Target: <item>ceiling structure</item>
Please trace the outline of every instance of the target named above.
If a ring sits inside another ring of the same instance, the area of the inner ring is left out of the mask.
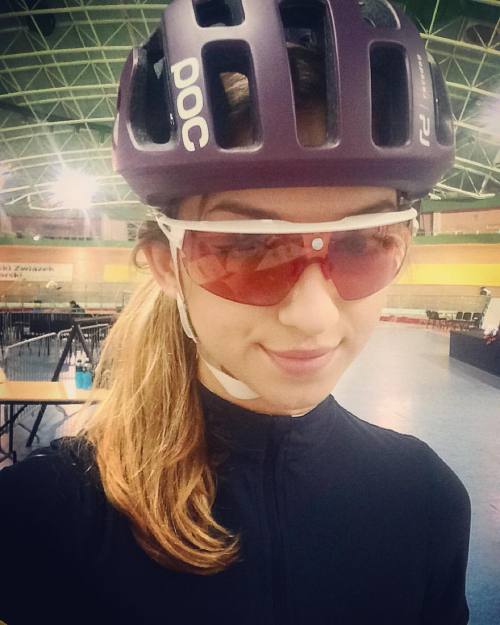
[[[111,136],[119,75],[128,51],[148,37],[157,24],[165,4],[142,0],[2,0],[0,8],[0,216],[35,217],[49,213],[58,218],[73,216],[77,212],[57,209],[51,198],[51,186],[64,167],[84,171],[97,180],[98,188],[93,198],[92,213],[126,221],[140,221],[145,214],[145,208],[111,166]],[[415,20],[428,48],[442,68],[449,88],[456,126],[457,156],[454,167],[433,192],[434,204],[446,199],[446,205],[475,206],[476,202],[487,207],[500,207],[500,0],[407,0],[399,3]]]

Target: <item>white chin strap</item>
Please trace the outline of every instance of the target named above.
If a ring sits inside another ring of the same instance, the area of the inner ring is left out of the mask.
[[[204,362],[207,367],[222,386],[232,397],[242,400],[250,400],[257,399],[261,396],[258,394],[247,385],[239,380],[227,374],[210,364],[198,351],[198,357]],[[196,343],[199,342],[190,321],[186,306],[183,299],[182,295],[178,294],[176,300],[180,318],[183,329],[186,335]],[[308,412],[302,413],[291,414],[292,417],[301,417]]]
[[[259,398],[260,396],[248,386],[239,380],[223,372],[209,363],[198,353],[200,359],[203,361],[214,376],[228,393],[234,398],[244,400],[250,400]],[[189,319],[185,303],[180,292],[177,296],[177,306],[182,326],[186,335],[196,343],[198,343],[198,339]]]
[[[209,363],[200,354],[199,357],[205,364],[223,387],[229,394],[235,398],[243,400],[250,400],[259,398],[260,396],[244,383],[214,367]]]

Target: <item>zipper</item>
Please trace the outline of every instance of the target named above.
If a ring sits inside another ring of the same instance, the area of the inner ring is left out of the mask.
[[[265,458],[264,477],[264,492],[270,541],[271,565],[271,585],[273,617],[272,622],[276,625],[291,625],[288,601],[286,559],[285,551],[284,528],[285,530],[282,508],[280,504],[280,476],[282,472],[282,466],[284,447],[284,441],[288,433],[288,427],[285,431],[281,422],[273,424]]]

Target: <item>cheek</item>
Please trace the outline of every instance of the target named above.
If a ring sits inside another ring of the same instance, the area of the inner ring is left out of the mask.
[[[190,281],[189,285],[186,285],[185,293],[190,317],[196,332],[202,345],[211,351],[236,351],[250,341],[255,329],[259,327],[258,311],[253,307],[247,306],[229,301],[219,297],[207,291]]]
[[[386,302],[386,291],[383,290],[365,299],[353,302],[346,307],[345,314],[349,325],[351,329],[354,341],[361,347],[367,341],[379,320],[382,309]]]

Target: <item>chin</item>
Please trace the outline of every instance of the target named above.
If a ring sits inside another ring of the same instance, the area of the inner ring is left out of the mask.
[[[268,412],[286,414],[295,413],[303,413],[308,412],[320,403],[333,391],[334,382],[310,384],[297,384],[296,382],[292,384],[280,385],[276,385],[271,389],[261,389],[255,388],[256,392],[261,392],[260,402],[267,407]]]

